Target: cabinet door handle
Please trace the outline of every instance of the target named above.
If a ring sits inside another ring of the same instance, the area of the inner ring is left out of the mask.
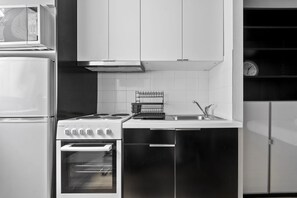
[[[175,131],[175,128],[150,128],[150,131],[165,131],[163,130],[168,131]]]
[[[173,144],[150,144],[149,147],[165,147],[163,148],[175,147],[175,145]]]
[[[182,59],[182,61],[189,61],[189,59]]]
[[[177,61],[183,61],[183,59],[177,59]]]
[[[186,128],[182,129],[176,129],[176,131],[199,131],[202,129],[200,128]]]

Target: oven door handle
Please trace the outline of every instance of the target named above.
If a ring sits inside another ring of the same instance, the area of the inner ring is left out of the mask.
[[[84,147],[78,147],[80,146],[75,147],[71,146],[74,144],[68,144],[61,147],[61,151],[68,152],[107,152],[111,150],[112,148],[112,144],[106,144],[105,146],[101,147],[96,146]]]

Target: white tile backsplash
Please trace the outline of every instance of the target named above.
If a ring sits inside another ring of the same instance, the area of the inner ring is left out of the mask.
[[[115,94],[116,96],[116,91],[101,91],[102,94],[100,94],[102,98],[102,102],[105,103],[113,103],[118,101],[116,101],[116,97]]]
[[[103,112],[110,113],[120,112],[123,113],[131,113],[131,103],[135,101],[135,91],[140,90],[165,91],[165,112],[168,114],[194,114],[201,113],[199,109],[191,101],[196,100],[205,106],[209,104],[209,71],[148,71],[144,73],[118,74],[98,74],[98,112],[103,113]]]

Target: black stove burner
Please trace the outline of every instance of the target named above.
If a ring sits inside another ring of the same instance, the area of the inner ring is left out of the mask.
[[[120,113],[118,114],[112,114],[112,116],[129,116],[129,114]]]
[[[92,116],[108,116],[110,114],[103,113],[101,114],[95,114]]]
[[[88,117],[79,117],[75,119],[80,120],[82,120],[87,119],[85,120],[90,119],[97,119],[102,118],[100,116],[96,117],[94,116],[90,116]]]
[[[121,117],[113,116],[110,116],[106,117],[102,117],[102,119],[114,120],[115,119],[121,119]]]
[[[92,114],[94,115],[90,115],[76,118],[77,119],[98,119],[104,117],[102,116],[106,116],[110,114]]]

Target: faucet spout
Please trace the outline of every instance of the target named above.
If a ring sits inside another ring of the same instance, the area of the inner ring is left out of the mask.
[[[199,108],[201,110],[205,117],[208,117],[208,114],[205,112],[197,101],[193,100],[193,104],[194,102]]]
[[[209,105],[205,107],[205,112],[208,118],[209,115],[209,112],[210,108],[214,105],[212,104]]]

